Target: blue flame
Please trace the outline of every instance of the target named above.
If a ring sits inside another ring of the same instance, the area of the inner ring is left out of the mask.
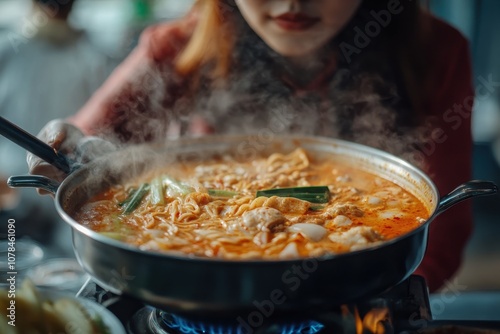
[[[166,325],[170,328],[178,331],[185,334],[229,334],[236,333],[232,327],[227,325],[217,324],[213,324],[201,322],[191,321],[176,315],[170,314],[169,313],[168,317],[162,317]]]
[[[171,314],[162,314],[162,319],[165,325],[172,329],[184,334],[243,334],[244,332],[238,325],[224,324],[214,324],[206,322],[188,320],[179,316]],[[324,327],[324,325],[316,321],[310,320],[305,322],[283,324],[285,323],[274,324],[272,327],[277,334],[315,334],[320,332]]]
[[[324,327],[324,325],[318,322],[311,320],[309,321],[303,322],[298,324],[284,325],[281,326],[281,334],[315,334],[320,332]]]

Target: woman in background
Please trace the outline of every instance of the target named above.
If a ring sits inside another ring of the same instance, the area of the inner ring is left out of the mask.
[[[199,0],[189,14],[181,20],[152,27],[145,31],[138,46],[80,112],[68,120],[49,123],[39,135],[57,149],[72,153],[84,136],[95,135],[115,142],[128,143],[164,140],[171,137],[212,133],[255,133],[268,136],[289,133],[328,136],[350,140],[377,147],[401,156],[422,167],[433,179],[441,193],[446,193],[471,177],[471,150],[470,115],[473,99],[468,43],[457,31],[420,9],[417,1],[377,0],[354,1],[334,0],[299,1],[295,0]],[[426,278],[432,292],[440,287],[457,271],[472,225],[471,206],[466,204],[449,210],[431,223],[428,250],[417,272]],[[65,177],[35,157],[29,156],[30,172],[60,178]],[[461,147],[459,155],[455,147]]]

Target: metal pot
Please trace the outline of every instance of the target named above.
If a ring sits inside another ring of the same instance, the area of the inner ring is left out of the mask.
[[[461,185],[451,193],[441,198],[435,185],[427,175],[408,163],[385,152],[350,142],[325,138],[288,136],[268,138],[243,136],[216,136],[176,141],[161,147],[148,145],[132,147],[116,152],[85,165],[68,176],[60,185],[43,177],[31,176],[10,177],[9,184],[14,187],[28,186],[41,188],[54,192],[57,212],[72,227],[74,250],[81,265],[99,285],[115,293],[130,295],[147,303],[173,312],[205,315],[230,314],[245,316],[254,310],[284,312],[351,302],[380,293],[405,279],[417,268],[425,253],[429,225],[435,217],[453,205],[467,198],[495,193],[498,189],[493,183],[485,181],[471,181]],[[299,146],[317,156],[330,156],[394,181],[416,196],[428,207],[431,216],[424,224],[410,233],[367,249],[343,254],[303,259],[271,261],[257,260],[234,261],[173,255],[142,251],[135,247],[103,236],[81,225],[72,218],[74,212],[92,196],[115,184],[165,163],[181,159],[194,160],[225,152],[248,158],[259,152],[289,151]]]

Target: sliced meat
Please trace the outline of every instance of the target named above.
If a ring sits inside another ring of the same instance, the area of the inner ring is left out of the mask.
[[[302,223],[313,224],[322,225],[325,223],[325,219],[323,216],[319,215],[300,215],[300,216],[289,218],[289,221],[293,224],[298,224]]]
[[[273,196],[268,198],[262,206],[273,208],[278,210],[283,213],[298,214],[305,214],[309,210],[310,206],[310,202],[304,201],[296,198],[288,197],[283,197]]]
[[[339,215],[352,215],[358,217],[362,217],[365,213],[355,205],[350,203],[345,203],[347,204],[336,204],[332,207],[327,209],[328,210],[322,214],[327,218],[333,218]]]
[[[280,211],[276,209],[268,207],[261,207],[245,212],[242,216],[242,224],[244,228],[251,230],[255,230],[276,232],[284,230],[284,224],[286,219]]]

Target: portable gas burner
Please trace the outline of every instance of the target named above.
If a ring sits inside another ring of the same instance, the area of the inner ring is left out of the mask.
[[[117,316],[130,334],[182,334],[186,333],[195,334],[309,334],[338,333],[342,334],[387,333],[500,333],[500,321],[455,321],[433,320],[429,300],[427,285],[422,277],[413,275],[385,293],[354,305],[333,306],[320,312],[311,312],[306,309],[300,314],[274,315],[263,312],[252,312],[238,317],[210,319],[177,315],[146,305],[139,301],[129,297],[115,295],[101,288],[89,279],[80,291],[79,297],[88,298],[104,306]]]

